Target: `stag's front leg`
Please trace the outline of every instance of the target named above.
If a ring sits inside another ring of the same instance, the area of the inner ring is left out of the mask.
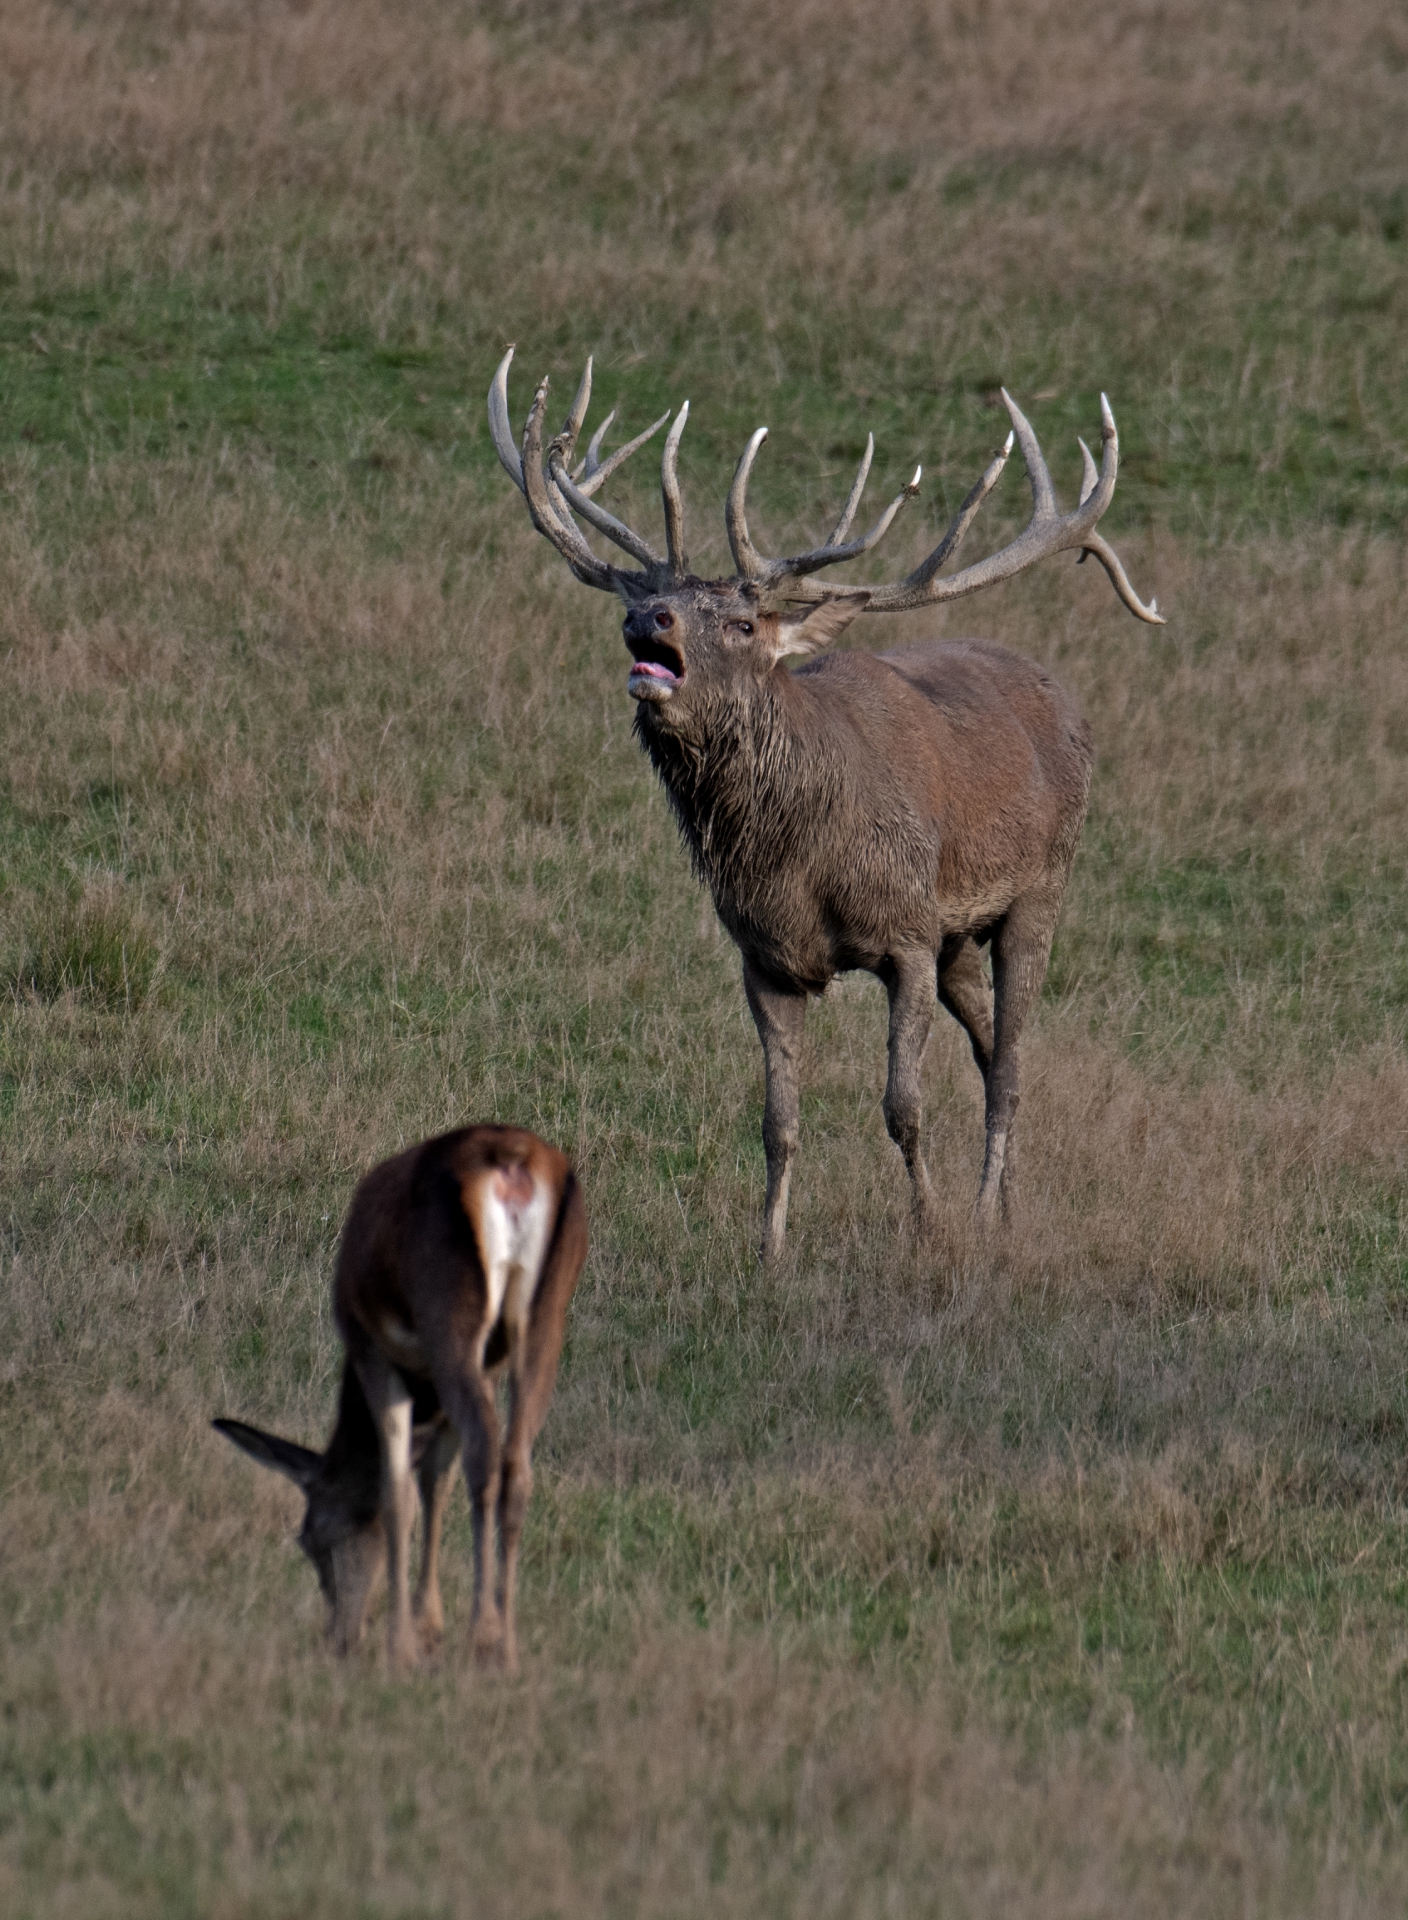
[[[767,1188],[761,1258],[768,1265],[780,1257],[784,1243],[792,1163],[798,1146],[800,1127],[800,1061],[806,1010],[806,995],[774,988],[744,959],[745,994],[765,1053],[765,1102],[763,1133],[767,1172]]]
[[[882,975],[889,995],[888,1076],[883,1108],[887,1131],[901,1150],[911,1179],[915,1224],[921,1234],[928,1228],[932,1213],[932,1190],[920,1147],[922,1108],[922,1061],[931,1030],[936,1001],[936,969],[934,952],[926,949],[891,956]]]
[[[414,1665],[416,1646],[412,1629],[409,1584],[410,1536],[414,1521],[416,1498],[411,1469],[411,1450],[413,1409],[411,1395],[400,1375],[381,1354],[374,1351],[356,1360],[357,1372],[379,1433],[381,1510],[386,1542],[390,1604],[388,1631],[389,1662],[395,1670]]]

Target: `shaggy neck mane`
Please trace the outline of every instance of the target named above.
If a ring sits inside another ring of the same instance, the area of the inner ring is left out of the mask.
[[[767,888],[772,873],[800,859],[846,786],[844,756],[789,673],[780,669],[742,695],[736,692],[712,705],[683,733],[657,724],[647,707],[638,708],[634,729],[665,788],[697,876],[710,888],[721,911],[732,900],[742,905]]]

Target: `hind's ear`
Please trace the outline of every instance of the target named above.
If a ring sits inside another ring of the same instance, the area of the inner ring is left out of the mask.
[[[865,607],[870,596],[862,592],[824,600],[801,611],[780,613],[777,617],[775,658],[779,659],[794,654],[809,654],[830,644],[840,636]]]
[[[323,1465],[323,1455],[239,1421],[220,1418],[213,1421],[212,1426],[243,1451],[261,1464],[283,1474],[306,1492]]]

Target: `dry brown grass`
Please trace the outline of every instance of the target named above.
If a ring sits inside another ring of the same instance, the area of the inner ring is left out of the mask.
[[[1245,233],[1290,272],[1307,220],[1361,224],[1365,199],[1401,188],[1404,145],[1398,108],[1408,44],[1398,10],[1374,0],[1337,7],[1101,2],[1074,23],[1051,0],[889,6],[711,4],[699,7],[435,4],[407,12],[370,0],[250,9],[181,0],[92,14],[20,0],[0,26],[0,204],[12,271],[31,286],[43,275],[194,274],[249,294],[256,275],[270,318],[304,299],[329,262],[350,273],[356,301],[382,330],[428,325],[441,302],[459,311],[470,350],[487,358],[509,327],[557,333],[560,315],[590,316],[595,346],[626,354],[679,317],[696,343],[704,329],[795,325],[862,390],[876,386],[873,339],[833,340],[825,312],[884,304],[884,352],[944,363],[972,346],[968,309],[983,303],[988,353],[1015,344],[1023,322],[1002,308],[1050,289],[1145,336],[1178,308],[1187,355],[1239,328],[1237,262],[1224,248],[1183,245],[1189,221]],[[1067,333],[1046,341],[1046,382],[1089,387],[1088,322]],[[1244,376],[1282,388],[1305,378],[1299,356],[1279,353]],[[779,381],[806,348],[773,343]],[[1391,435],[1379,436],[1379,458],[1399,462]],[[986,188],[1006,180],[998,218]]]
[[[698,921],[663,807],[633,771],[606,607],[581,603],[515,524],[512,501],[476,518],[506,558],[470,601],[431,583],[418,559],[372,560],[358,527],[279,529],[262,499],[195,490],[155,525],[118,496],[102,534],[60,572],[12,527],[10,616],[19,728],[32,750],[12,760],[12,793],[35,817],[81,809],[94,782],[132,794],[146,847],[135,872],[89,871],[76,913],[109,917],[144,997],[172,966],[192,976],[235,962],[242,996],[309,977],[310,954],[336,956],[331,973],[376,967],[453,991],[485,966],[476,924],[513,932],[503,964],[539,933],[588,996],[606,1007],[640,998],[666,1049],[671,1010],[648,955]],[[1322,893],[1339,861],[1361,882],[1392,884],[1407,780],[1408,680],[1396,634],[1403,559],[1387,547],[1305,543],[1188,561],[1166,540],[1142,564],[1177,595],[1188,637],[1162,647],[1091,600],[1085,579],[1036,582],[990,610],[986,630],[1041,655],[1084,696],[1102,753],[1092,826],[1062,925],[1063,987],[1028,1047],[1025,1229],[1003,1261],[1035,1285],[1125,1301],[1259,1298],[1335,1281],[1332,1240],[1350,1182],[1372,1191],[1402,1181],[1405,1096],[1399,1013],[1375,1012],[1377,983],[1394,976],[1403,935],[1362,898],[1363,934],[1310,918],[1246,978],[1184,1004],[1177,979],[1150,979],[1111,879],[1253,852],[1295,892]],[[884,1046],[882,995],[863,978],[840,984],[815,1015],[806,1081],[823,1108],[807,1130],[795,1226],[830,1250],[898,1231],[902,1195],[877,1116]],[[697,1010],[703,1053],[677,1062],[710,1164],[749,1129],[758,1070],[727,947],[707,941],[695,958],[724,1000]],[[931,1064],[933,1151],[949,1198],[942,1240],[959,1264],[988,1265],[969,1240],[967,1211],[979,1147],[979,1090],[960,1034],[943,1022]],[[625,922],[603,953],[577,902],[584,860],[621,883],[642,860],[658,886],[657,924]],[[709,1176],[685,1183],[722,1237],[746,1236],[755,1192]],[[575,1150],[606,1173],[631,1152],[580,1103]],[[337,1166],[359,1164],[367,1091],[359,1086]],[[1212,924],[1203,965],[1235,964],[1236,928]],[[527,694],[570,673],[577,691],[570,714]],[[248,639],[234,654],[211,639],[216,608]],[[314,1095],[325,1139],[337,1086]],[[627,813],[605,823],[600,807],[629,789]],[[547,893],[526,878],[544,860],[555,870]],[[488,741],[501,775],[471,771]],[[448,1085],[429,1125],[460,1110]],[[449,523],[469,509],[451,497],[434,508]],[[21,1021],[48,1026],[56,1013],[33,1005]],[[401,1137],[389,1107],[377,1143]],[[562,1094],[534,1101],[552,1119]]]
[[[961,1699],[941,1680],[915,1693],[789,1659],[726,1635],[681,1634],[644,1619],[618,1672],[535,1673],[511,1692],[457,1675],[386,1700],[359,1674],[328,1670],[283,1636],[232,1658],[223,1636],[139,1604],[55,1645],[53,1670],[12,1680],[19,1717],[77,1741],[96,1723],[125,1729],[133,1752],[174,1745],[185,1754],[178,1798],[157,1778],[132,1787],[123,1809],[137,1848],[154,1860],[182,1853],[192,1904],[210,1915],[345,1913],[349,1901],[391,1911],[417,1911],[429,1855],[450,1910],[506,1915],[529,1911],[737,1912],[739,1902],[813,1912],[1102,1915],[1240,1914],[1263,1909],[1329,1914],[1396,1912],[1401,1887],[1348,1899],[1311,1895],[1282,1848],[1242,1814],[1234,1794],[1209,1793],[1198,1769],[1154,1770],[1131,1739],[1062,1742],[1045,1758],[1015,1765],[1009,1745],[965,1721]],[[79,1871],[50,1911],[122,1912],[110,1886]],[[297,1828],[288,1812],[311,1795],[320,1808],[316,1830]],[[304,1717],[339,1728],[335,1763]],[[289,1726],[274,1753],[259,1738],[259,1727]]]

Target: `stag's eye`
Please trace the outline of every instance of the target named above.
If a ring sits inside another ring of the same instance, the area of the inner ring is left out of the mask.
[[[736,632],[745,637],[751,637],[755,631],[752,623],[746,620],[738,620],[729,623],[729,630]]]

